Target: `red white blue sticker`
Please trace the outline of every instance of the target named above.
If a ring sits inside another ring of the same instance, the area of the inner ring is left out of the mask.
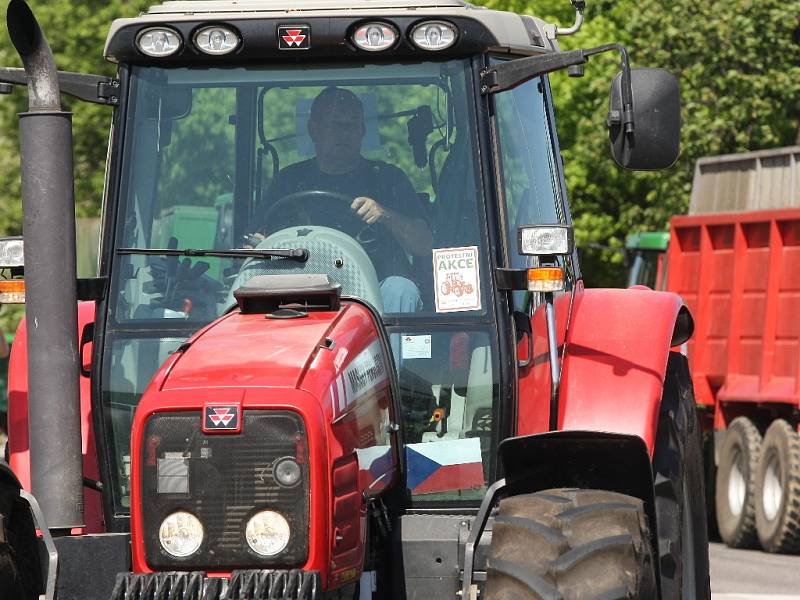
[[[237,404],[205,404],[203,411],[203,423],[202,430],[207,433],[223,432],[232,433],[237,433],[241,431],[241,406]]]
[[[422,494],[478,488],[485,484],[480,442],[478,438],[458,439],[410,444],[406,444],[406,453],[408,477],[408,487],[413,494]]]
[[[287,25],[278,27],[278,35],[279,49],[284,50],[305,50],[310,48],[310,27],[307,25]]]

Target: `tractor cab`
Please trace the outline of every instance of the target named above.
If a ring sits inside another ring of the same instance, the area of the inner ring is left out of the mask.
[[[234,292],[255,276],[274,274],[325,274],[341,285],[341,296],[360,299],[374,307],[388,333],[402,397],[405,443],[434,443],[450,449],[473,467],[439,485],[413,477],[407,482],[414,502],[477,503],[491,477],[501,411],[499,400],[514,375],[508,336],[498,339],[514,309],[497,290],[497,267],[525,267],[531,260],[518,252],[518,226],[525,224],[569,224],[548,81],[539,76],[493,99],[481,93],[481,72],[510,58],[501,52],[475,51],[492,32],[482,24],[456,15],[481,12],[453,2],[450,18],[342,18],[324,26],[314,18],[286,19],[267,14],[276,31],[267,61],[249,55],[257,44],[269,45],[255,21],[228,17],[224,26],[180,16],[181,5],[156,9],[135,24],[115,25],[107,52],[120,62],[120,105],[112,145],[117,171],[110,187],[104,244],[110,287],[100,312],[100,403],[108,424],[106,445],[115,514],[124,514],[128,507],[129,435],[134,409],[156,370],[190,335],[236,306]],[[553,48],[538,20],[513,16],[513,24],[525,37],[519,51],[532,56]],[[333,28],[342,39],[333,44]]]

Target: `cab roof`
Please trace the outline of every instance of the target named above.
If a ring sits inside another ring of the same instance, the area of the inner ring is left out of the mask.
[[[527,55],[555,50],[555,27],[539,18],[479,7],[460,0],[193,0],[174,0],[151,6],[148,11],[134,18],[117,19],[112,24],[107,40],[104,55],[114,63],[120,59],[112,54],[119,44],[118,35],[124,31],[137,26],[143,28],[156,25],[206,22],[213,23],[249,20],[306,19],[322,17],[347,19],[384,18],[446,18],[463,18],[476,22],[491,34],[494,39],[490,51]]]

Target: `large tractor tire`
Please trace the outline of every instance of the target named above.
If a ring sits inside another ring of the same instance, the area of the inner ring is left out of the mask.
[[[2,471],[0,471],[0,599],[37,600],[43,591],[35,530],[32,517],[26,503],[19,498],[19,488],[4,480]]]
[[[800,436],[786,420],[775,420],[768,429],[763,439],[758,467],[756,471],[755,516],[757,535],[763,549],[769,552],[794,553],[800,551]]]
[[[653,460],[661,589],[663,600],[692,599],[702,600],[710,598],[707,514],[704,481],[702,438],[688,365],[685,356],[672,351],[668,361]]]
[[[541,492],[510,497],[501,501],[494,523],[487,567],[487,584],[484,600],[562,599],[575,600],[626,598],[657,598],[655,567],[646,515],[642,501],[636,498],[608,491],[569,489],[555,489]]]
[[[762,442],[762,438],[756,426],[747,417],[738,417],[731,422],[726,430],[717,468],[715,500],[717,523],[721,539],[729,546],[735,548],[757,548],[756,526],[755,522],[756,474]]]

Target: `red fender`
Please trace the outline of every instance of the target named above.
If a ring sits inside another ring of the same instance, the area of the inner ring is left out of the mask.
[[[657,292],[641,287],[627,289],[589,289],[576,291],[571,319],[567,332],[566,356],[563,365],[559,406],[559,429],[601,431],[637,435],[645,441],[652,457],[667,362],[678,318],[684,305],[679,295],[668,292]]]
[[[8,381],[8,399],[9,451],[10,465],[24,489],[30,491],[30,462],[28,420],[28,396],[26,320],[23,318],[16,332],[9,362]],[[91,408],[91,379],[82,375],[79,382],[80,388],[83,476],[96,481],[100,479],[97,459]],[[102,498],[100,492],[84,486],[84,528],[75,528],[72,534],[89,533],[100,533],[105,531],[102,507]],[[95,310],[95,302],[78,302],[78,329],[76,337],[76,346],[84,327],[94,322]],[[84,368],[90,367],[91,342],[84,349],[81,359]]]

